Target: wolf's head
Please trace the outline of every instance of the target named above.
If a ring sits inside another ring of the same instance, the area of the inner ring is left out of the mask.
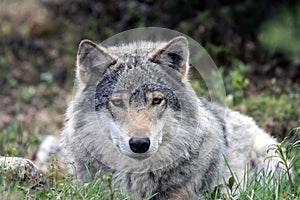
[[[104,134],[110,138],[112,143],[118,148],[121,153],[132,158],[139,159],[145,159],[156,153],[168,134],[170,135],[180,120],[180,115],[182,107],[182,101],[185,101],[185,90],[189,90],[188,86],[187,75],[189,66],[188,61],[189,56],[188,43],[186,37],[177,37],[166,43],[138,42],[116,47],[116,46],[105,48],[88,40],[83,40],[80,44],[77,59],[77,78],[84,93],[85,90],[94,91],[93,99],[94,103],[93,108],[99,119],[99,130],[92,130],[105,132]]]

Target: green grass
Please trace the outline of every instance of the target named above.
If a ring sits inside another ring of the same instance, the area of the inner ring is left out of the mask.
[[[284,199],[289,200],[300,199],[300,161],[299,163],[300,155],[300,140],[293,142],[289,142],[286,137],[281,143],[275,144],[269,147],[269,150],[276,151],[274,157],[278,157],[282,166],[282,174],[275,174],[271,171],[263,171],[263,170],[254,172],[254,175],[249,179],[247,169],[242,180],[238,179],[236,175],[230,170],[232,177],[228,180],[224,180],[224,184],[217,187],[212,191],[206,192],[206,199],[221,199],[226,200],[237,199],[245,199],[250,200],[255,199],[259,199],[263,200],[268,199]],[[300,127],[292,130],[299,134]],[[225,188],[225,193],[223,189],[221,188]],[[229,169],[230,167],[227,162]]]

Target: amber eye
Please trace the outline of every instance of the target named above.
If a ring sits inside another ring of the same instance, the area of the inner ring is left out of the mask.
[[[111,103],[115,106],[119,107],[123,106],[123,103],[121,99],[114,99],[116,100],[111,100]]]
[[[154,99],[153,97],[152,104],[153,105],[157,105],[161,103],[163,99],[164,98],[160,98],[156,97]]]

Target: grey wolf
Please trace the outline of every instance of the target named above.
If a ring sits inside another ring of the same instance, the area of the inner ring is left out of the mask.
[[[72,102],[67,110],[65,127],[62,132],[63,140],[63,145],[73,163],[72,173],[82,180],[86,180],[89,172],[93,177],[99,171],[104,174],[113,171],[113,180],[115,187],[138,199],[156,194],[152,199],[195,199],[202,198],[205,191],[214,188],[224,177],[226,181],[230,176],[224,157],[226,158],[232,170],[237,176],[242,177],[246,165],[252,170],[256,168],[266,169],[268,165],[264,160],[268,155],[267,150],[269,145],[277,142],[256,124],[253,119],[202,98],[198,98],[189,81],[188,75],[189,69],[189,48],[187,38],[180,36],[166,42],[141,41],[115,46],[104,47],[88,40],[84,40],[80,43],[77,56],[76,83],[76,90]],[[276,159],[270,165],[273,170],[277,167]]]

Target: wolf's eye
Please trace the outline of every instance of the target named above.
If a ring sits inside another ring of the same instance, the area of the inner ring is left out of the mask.
[[[123,106],[123,104],[122,100],[118,99],[114,100],[111,100],[111,102],[114,106],[121,107]]]
[[[156,97],[154,99],[153,97],[152,104],[153,105],[157,105],[161,103],[163,99],[164,98],[160,98]]]

